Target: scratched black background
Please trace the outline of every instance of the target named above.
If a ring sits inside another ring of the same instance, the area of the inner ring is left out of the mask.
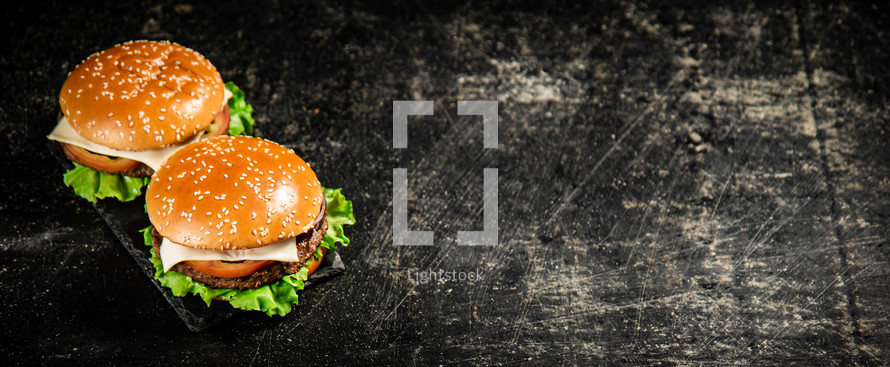
[[[736,3],[603,1],[591,5],[451,2],[437,5],[416,3],[228,2],[200,3],[155,1],[135,3],[25,2],[4,8],[0,111],[0,290],[0,361],[22,364],[192,364],[271,365],[308,360],[318,364],[517,365],[663,364],[668,365],[881,365],[890,362],[890,89],[889,6],[831,2],[742,2]],[[244,89],[257,117],[256,135],[285,143],[313,165],[323,185],[340,188],[353,202],[358,223],[346,230],[354,243],[341,252],[348,272],[301,294],[301,305],[284,319],[245,314],[200,333],[189,332],[90,205],[63,186],[59,166],[46,148],[45,135],[54,127],[58,92],[67,72],[88,55],[119,42],[141,38],[173,40],[204,53],[224,76]],[[499,168],[499,245],[490,249],[457,246],[457,230],[482,230],[482,169]],[[392,169],[409,169],[409,229],[436,231],[436,247],[392,246]],[[435,100],[435,116],[410,117],[408,149],[392,150],[392,100]],[[495,150],[482,149],[482,118],[457,115],[457,100],[499,100],[499,147]],[[481,280],[421,282],[417,274],[438,270],[481,273]]]

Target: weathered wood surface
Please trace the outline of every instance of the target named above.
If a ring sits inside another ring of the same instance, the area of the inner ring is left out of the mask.
[[[27,3],[6,11],[1,137],[3,147],[0,216],[0,284],[5,290],[0,313],[4,326],[0,355],[12,362],[205,362],[217,359],[240,364],[280,364],[287,360],[309,360],[325,364],[555,364],[884,365],[890,361],[890,145],[888,5],[757,3],[730,5],[690,2],[666,5],[618,1],[586,6],[355,4],[188,5],[171,2],[90,9],[73,4],[43,8]],[[137,38],[168,38],[201,51],[245,91],[258,119],[257,135],[287,144],[312,164],[324,185],[340,187],[354,202],[358,223],[347,230],[354,243],[341,252],[348,272],[304,293],[298,311],[280,320],[257,314],[239,317],[200,334],[189,333],[88,204],[73,197],[45,147],[64,75],[82,58],[114,43]],[[392,246],[392,169],[409,169],[409,229],[436,231],[436,247]],[[491,249],[457,245],[458,230],[482,230],[482,169],[499,169],[499,244]],[[482,149],[482,118],[456,115],[459,100],[499,100],[499,148]],[[410,117],[408,149],[392,149],[392,101],[434,100],[435,115]],[[474,281],[424,281],[423,275],[438,271],[482,275]]]

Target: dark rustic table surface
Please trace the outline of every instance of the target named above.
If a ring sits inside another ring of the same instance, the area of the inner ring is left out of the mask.
[[[38,1],[4,7],[0,111],[0,326],[0,364],[146,364],[281,365],[285,363],[432,365],[652,365],[885,365],[890,363],[890,15],[887,2],[874,6],[856,2],[672,2],[604,1],[589,5],[524,3],[318,2],[57,2],[49,5]],[[302,292],[300,305],[285,318],[245,312],[201,332],[190,331],[90,203],[77,198],[61,181],[62,168],[47,148],[46,136],[54,126],[60,88],[68,72],[89,54],[131,39],[169,39],[201,52],[244,91],[257,119],[255,135],[283,143],[311,162],[324,186],[340,187],[354,205],[357,224],[346,229],[353,243],[340,251],[347,272]],[[434,246],[394,246],[393,233],[394,171],[408,172],[408,230],[435,232]],[[483,169],[497,169],[497,243],[493,246],[462,246],[457,232],[484,230]],[[433,101],[434,114],[408,118],[407,148],[393,148],[393,101]],[[484,148],[482,117],[458,114],[458,101],[498,101],[497,148]]]

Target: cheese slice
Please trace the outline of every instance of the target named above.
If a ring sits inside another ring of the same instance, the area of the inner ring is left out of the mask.
[[[200,139],[200,134],[185,142],[157,149],[138,151],[128,151],[118,150],[106,147],[87,140],[77,133],[70,125],[66,117],[62,117],[57,125],[54,129],[47,137],[48,139],[81,147],[89,151],[96,153],[115,157],[126,158],[138,161],[145,164],[154,170],[158,170],[166,159],[176,151],[184,146]]]
[[[291,238],[276,242],[272,244],[256,248],[233,250],[210,250],[198,249],[181,245],[173,242],[163,237],[160,249],[160,257],[165,272],[178,263],[185,261],[202,260],[221,260],[230,261],[253,260],[273,260],[285,262],[299,262],[296,239],[292,236]]]
[[[92,152],[115,157],[127,158],[138,161],[157,171],[168,157],[181,148],[200,139],[202,132],[191,139],[180,143],[157,149],[138,151],[127,151],[112,149],[90,141],[84,138],[73,129],[68,122],[67,118],[63,116],[53,130],[47,137],[48,139],[81,147]],[[228,89],[225,89],[225,104],[232,95]]]

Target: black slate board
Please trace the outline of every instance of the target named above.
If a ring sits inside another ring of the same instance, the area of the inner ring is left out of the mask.
[[[221,301],[211,302],[209,307],[197,296],[178,297],[173,295],[170,290],[162,286],[154,277],[155,269],[150,260],[149,247],[144,245],[143,235],[140,231],[151,224],[144,210],[144,194],[138,199],[126,203],[111,199],[98,200],[93,206],[143,271],[166,299],[189,329],[198,332],[220,323],[235,315],[249,311],[236,309]],[[345,271],[345,265],[337,252],[329,252],[324,258],[322,262],[305,283],[305,288],[331,278]],[[66,170],[74,167],[67,159],[57,143],[50,141],[48,146],[53,155],[58,159],[60,165]]]

